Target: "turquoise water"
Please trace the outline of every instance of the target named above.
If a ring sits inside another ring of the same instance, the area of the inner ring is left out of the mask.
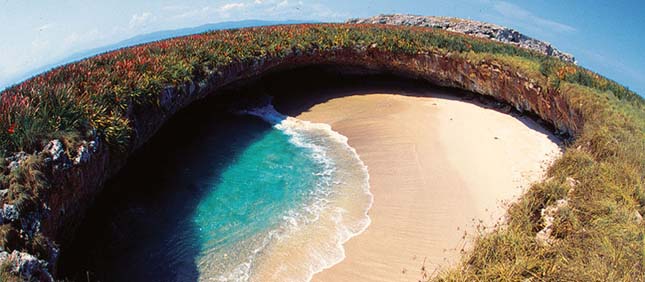
[[[366,212],[371,204],[366,169],[345,138],[332,131],[329,126],[309,123],[280,115],[270,107],[239,116],[215,116],[207,109],[184,114],[162,130],[157,137],[129,162],[128,166],[110,183],[83,225],[73,247],[65,248],[61,258],[63,273],[74,280],[135,281],[305,281],[314,273],[343,259],[342,243],[364,230],[369,222]]]
[[[289,142],[290,137],[279,130],[273,129],[262,138],[253,143],[240,154],[237,159],[221,173],[219,180],[213,182],[213,189],[199,203],[192,218],[199,231],[200,248],[205,253],[213,253],[218,255],[215,262],[211,262],[209,272],[216,272],[227,275],[234,271],[236,267],[253,260],[255,250],[263,248],[269,232],[276,230],[287,220],[298,220],[299,215],[330,188],[324,185],[325,164],[314,159],[309,149],[296,146]]]
[[[240,154],[238,158],[221,173],[219,180],[213,181],[212,191],[197,205],[193,221],[199,228],[199,235],[203,249],[218,250],[252,237],[257,233],[270,229],[281,222],[287,211],[297,209],[309,200],[315,194],[313,190],[318,187],[318,175],[326,169],[314,160],[306,149],[295,146],[289,142],[289,137],[278,130],[273,129],[265,136],[252,144]]]

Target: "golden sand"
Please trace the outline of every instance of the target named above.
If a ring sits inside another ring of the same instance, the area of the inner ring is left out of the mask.
[[[541,179],[546,168],[561,152],[555,138],[529,118],[518,118],[443,94],[439,89],[413,95],[383,94],[369,92],[333,99],[316,105],[297,116],[298,119],[330,124],[334,130],[346,136],[368,168],[374,202],[369,214],[372,222],[365,232],[344,244],[346,258],[338,264],[315,275],[312,281],[417,281],[423,277],[421,269],[424,264],[429,276],[458,260],[462,249],[468,249],[468,241],[476,231],[476,225],[494,226],[504,214],[509,201],[513,201],[534,182]]]

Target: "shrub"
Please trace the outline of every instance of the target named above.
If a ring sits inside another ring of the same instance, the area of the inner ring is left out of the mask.
[[[0,154],[6,155],[23,150],[40,150],[43,144],[54,138],[62,139],[68,148],[95,133],[105,141],[113,152],[128,153],[133,134],[132,114],[136,109],[152,110],[159,106],[159,93],[165,87],[179,87],[187,82],[200,80],[238,62],[248,63],[270,57],[281,58],[293,52],[303,53],[351,48],[355,50],[372,49],[410,55],[439,54],[498,64],[521,73],[549,93],[561,96],[584,121],[584,125],[562,158],[549,169],[550,180],[532,187],[523,198],[509,209],[507,226],[478,238],[473,250],[464,259],[460,268],[439,276],[436,280],[465,280],[476,281],[509,280],[515,281],[624,280],[633,281],[642,280],[645,238],[643,226],[630,218],[635,210],[645,215],[645,102],[636,93],[586,69],[518,47],[433,29],[406,27],[325,24],[280,26],[211,32],[166,40],[117,50],[57,68],[0,92]],[[0,184],[9,186],[9,198],[22,212],[37,208],[39,191],[48,188],[39,166],[44,161],[33,156],[18,169],[8,173],[4,165]],[[542,227],[539,215],[541,209],[563,197],[568,197],[570,206],[559,214],[554,228],[559,241],[551,247],[535,243],[535,233]],[[581,183],[571,193],[564,182],[570,176]],[[44,240],[37,239],[31,250],[42,255]]]

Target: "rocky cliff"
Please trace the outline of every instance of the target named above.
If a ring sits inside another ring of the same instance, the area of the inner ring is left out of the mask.
[[[493,40],[532,50],[548,56],[552,56],[567,62],[576,63],[575,59],[571,54],[565,53],[555,48],[549,43],[532,38],[521,33],[513,29],[494,24],[477,21],[448,17],[425,16],[405,15],[381,15],[363,19],[351,19],[346,23],[357,24],[380,24],[410,26],[418,26],[436,28]]]
[[[267,55],[262,57],[244,61],[236,60],[204,77],[196,77],[190,82],[175,86],[165,87],[158,95],[160,104],[131,113],[128,117],[134,132],[132,142],[126,153],[116,153],[110,150],[99,137],[76,148],[68,148],[58,140],[53,140],[41,151],[26,157],[11,157],[13,167],[28,165],[32,161],[37,162],[39,169],[50,185],[40,197],[40,208],[30,214],[20,214],[10,205],[5,204],[1,220],[21,227],[18,236],[33,239],[34,234],[43,233],[49,246],[42,254],[29,254],[18,252],[0,252],[0,260],[11,272],[43,280],[52,280],[50,273],[55,273],[58,254],[58,244],[70,241],[88,208],[106,181],[124,165],[129,156],[153,136],[176,112],[209,95],[218,95],[218,90],[231,83],[241,81],[269,72],[314,65],[349,66],[430,81],[438,85],[457,88],[492,97],[519,110],[533,113],[552,124],[559,131],[574,135],[579,132],[584,122],[580,109],[564,95],[549,89],[510,66],[487,60],[473,62],[455,54],[436,51],[409,54],[388,51],[378,48],[378,43],[365,46],[344,47],[340,45],[329,50],[320,50],[314,46],[305,51],[291,50],[280,56]]]

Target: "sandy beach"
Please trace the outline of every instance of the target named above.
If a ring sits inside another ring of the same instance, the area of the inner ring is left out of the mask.
[[[369,213],[372,222],[365,232],[345,243],[345,259],[340,263],[315,275],[312,281],[417,281],[423,277],[421,269],[424,264],[430,275],[460,258],[460,250],[468,248],[468,241],[475,232],[477,223],[492,226],[502,218],[509,201],[513,201],[533,182],[541,179],[550,162],[560,154],[560,148],[554,137],[529,118],[518,118],[443,93],[433,88],[424,93],[386,93],[370,91],[354,92],[349,96],[330,99],[303,110],[296,118],[314,122],[330,124],[334,130],[348,137],[350,145],[355,148],[368,168],[374,201]]]

